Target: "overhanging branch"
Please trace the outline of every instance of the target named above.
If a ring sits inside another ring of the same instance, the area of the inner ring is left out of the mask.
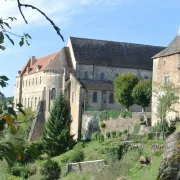
[[[64,42],[64,38],[60,32],[60,28],[56,26],[54,22],[43,12],[39,9],[34,6],[27,4],[23,4],[19,1],[21,0],[17,0],[19,10],[26,24],[28,24],[28,22],[25,17],[23,13],[21,8],[23,7],[35,9],[36,10],[44,16],[51,24],[57,33],[61,38]]]

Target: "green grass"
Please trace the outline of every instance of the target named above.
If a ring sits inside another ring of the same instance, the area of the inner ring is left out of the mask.
[[[0,161],[0,180],[7,180],[8,178],[8,164],[4,161]]]

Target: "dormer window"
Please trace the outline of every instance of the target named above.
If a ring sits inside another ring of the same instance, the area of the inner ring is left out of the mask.
[[[42,65],[37,65],[36,68],[36,72],[37,72],[41,69]]]
[[[52,61],[53,60],[49,60],[49,65]]]

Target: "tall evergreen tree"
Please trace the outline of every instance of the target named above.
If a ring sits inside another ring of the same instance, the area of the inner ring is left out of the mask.
[[[70,128],[71,120],[70,109],[68,101],[65,99],[64,95],[60,94],[54,102],[53,106],[50,112],[50,116],[48,121],[45,124],[44,133],[41,139],[45,152],[50,156],[55,156],[65,152],[66,151],[72,147],[74,143],[73,139],[73,135],[70,134]]]

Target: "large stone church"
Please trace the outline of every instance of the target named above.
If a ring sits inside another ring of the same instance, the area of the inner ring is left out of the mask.
[[[29,59],[22,69],[18,74],[16,78],[14,101],[15,105],[18,103],[22,103],[24,107],[30,107],[36,112],[39,102],[44,102],[44,106],[43,108],[45,119],[47,119],[50,111],[51,106],[53,101],[61,91],[69,101],[71,109],[72,121],[71,130],[77,139],[81,133],[81,124],[82,112],[85,111],[113,109],[124,109],[114,100],[113,87],[113,81],[117,76],[118,74],[127,73],[134,73],[141,79],[152,79],[152,70],[153,62],[151,57],[163,50],[165,47],[137,44],[133,43],[117,42],[100,40],[72,37],[71,36],[66,46],[59,51],[41,58],[37,58],[33,56]],[[133,105],[130,110],[133,111],[141,111],[140,107]]]

